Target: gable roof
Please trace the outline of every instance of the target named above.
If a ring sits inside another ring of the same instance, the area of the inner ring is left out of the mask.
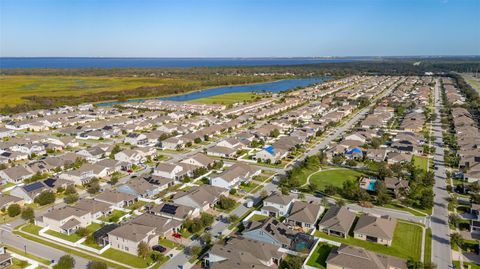
[[[317,218],[321,212],[322,208],[321,205],[313,203],[307,203],[303,201],[297,201],[293,203],[293,204],[288,217],[287,220],[299,221],[304,223],[308,223],[312,224],[317,222]]]

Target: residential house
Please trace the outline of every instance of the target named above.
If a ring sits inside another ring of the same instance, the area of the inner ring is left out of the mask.
[[[94,197],[94,200],[107,203],[113,206],[113,207],[122,208],[127,207],[131,205],[136,202],[137,198],[136,196],[126,193],[113,190],[107,190]]]
[[[152,206],[147,209],[149,213],[154,215],[161,216],[168,218],[172,218],[180,221],[184,221],[188,218],[192,219],[200,216],[200,209],[192,207],[173,203],[163,203],[161,204]]]
[[[236,187],[242,182],[246,182],[250,180],[255,176],[261,174],[261,169],[255,167],[244,163],[236,163],[221,173],[217,174],[211,174],[211,178],[210,183],[213,186],[229,189]]]
[[[355,213],[351,212],[345,207],[338,207],[334,206],[327,210],[326,214],[322,218],[318,225],[318,229],[328,234],[329,235],[333,235],[346,238],[348,235],[351,229],[356,217]]]
[[[211,269],[236,268],[241,268],[270,269],[279,265],[283,255],[279,250],[278,246],[253,239],[238,237],[227,239],[225,243],[216,244],[210,249],[205,259],[206,266]]]
[[[45,214],[39,218],[35,220],[35,224],[42,227],[46,227],[50,230],[69,235],[75,233],[80,227],[84,228],[91,224],[92,220],[91,212],[68,206],[61,208],[53,209]]]
[[[27,166],[19,165],[1,170],[0,171],[0,180],[5,181],[13,183],[19,183],[26,179],[27,179],[33,176],[34,172]]]
[[[286,223],[287,223],[291,226],[304,228],[309,229],[314,227],[321,214],[323,213],[324,209],[321,205],[312,202],[294,201],[286,219]]]
[[[299,233],[295,231],[290,229],[286,225],[275,218],[270,217],[260,221],[252,221],[246,224],[245,229],[242,233],[242,236],[246,238],[256,240],[274,245],[280,248],[288,249],[291,247],[296,235]]]
[[[391,256],[370,251],[359,247],[342,244],[340,247],[332,249],[326,260],[326,269],[356,268],[354,269],[407,269],[407,260]]]
[[[225,191],[225,189],[213,186],[207,185],[203,185],[197,186],[191,188],[186,191],[177,192],[172,198],[172,200],[174,203],[195,208],[201,211],[205,211],[211,208],[215,205],[219,198]]]
[[[277,192],[273,192],[273,193],[263,200],[263,206],[261,209],[262,214],[267,215],[271,217],[277,217],[286,216],[290,210],[291,207],[295,199],[292,195],[285,195]]]
[[[354,229],[354,238],[358,239],[376,243],[390,246],[392,242],[396,225],[396,219],[392,218],[388,216],[377,217],[369,215],[362,215],[358,220]]]
[[[103,216],[105,216],[111,214],[112,210],[112,205],[107,203],[92,199],[80,199],[76,204],[71,206],[81,210],[90,212],[92,217],[92,219],[97,219]]]
[[[144,134],[140,133],[136,133],[132,132],[127,134],[124,140],[124,143],[127,143],[131,145],[138,146],[146,146],[146,145],[148,142],[147,136]]]
[[[117,191],[120,192],[126,193],[137,197],[138,198],[146,198],[151,197],[156,195],[160,192],[160,188],[156,185],[154,185],[150,183],[146,180],[142,178],[134,178],[136,179],[132,179],[126,183],[121,185],[117,187]]]

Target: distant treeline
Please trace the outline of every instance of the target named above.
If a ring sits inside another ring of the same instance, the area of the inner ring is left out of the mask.
[[[347,62],[293,65],[259,66],[202,67],[184,68],[119,68],[113,69],[99,68],[77,69],[8,69],[1,70],[1,74],[8,75],[39,75],[80,76],[118,76],[159,77],[171,77],[194,78],[209,76],[230,75],[256,75],[264,73],[289,74],[302,77],[323,76],[323,75],[342,76],[356,74],[415,75],[421,75],[427,72],[469,72],[480,70],[480,57],[460,57],[458,58],[385,58],[377,60],[362,60]]]

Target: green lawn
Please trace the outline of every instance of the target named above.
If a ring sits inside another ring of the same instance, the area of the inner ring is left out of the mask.
[[[413,159],[414,165],[418,168],[424,170],[422,171],[427,171],[428,167],[428,157],[420,156],[415,155],[414,157],[413,155]]]
[[[34,225],[35,224],[29,224],[25,225],[22,229],[23,231],[37,235],[38,235],[39,231],[43,228],[42,227]]]
[[[365,173],[361,171],[350,169],[338,168],[340,169],[321,171],[311,176],[310,182],[315,183],[322,191],[325,186],[329,185],[333,185],[339,187],[341,187],[344,181],[357,179],[357,178],[365,175]]]
[[[426,211],[422,209],[418,209],[414,210],[410,208],[397,204],[385,204],[387,205],[383,205],[382,207],[394,209],[403,211],[408,212],[416,216],[424,217],[428,214],[426,213],[420,213]],[[417,212],[420,211],[422,212]]]
[[[385,246],[375,243],[357,239],[349,236],[348,238],[341,238],[334,236],[329,236],[322,232],[318,231],[315,232],[315,236],[339,242],[351,245],[362,247],[369,250],[393,256],[401,257],[406,259],[410,257],[416,260],[420,260],[422,237],[422,228],[417,225],[403,222],[397,222],[397,226],[394,234],[394,238],[391,246]]]
[[[251,182],[243,184],[240,185],[240,189],[241,189],[247,192],[248,193],[252,191],[252,190],[258,186],[258,184]]]
[[[205,98],[195,99],[187,102],[203,103],[206,104],[220,104],[227,105],[245,101],[252,100],[256,97],[256,94],[251,92],[239,92],[235,93],[230,93],[213,96]]]
[[[102,225],[97,223],[92,222],[91,224],[86,227],[86,228],[90,234],[91,233],[92,233],[96,231],[102,227]]]
[[[307,261],[307,265],[316,267],[317,268],[325,269],[326,267],[326,260],[331,250],[335,248],[334,246],[324,243],[319,243],[315,249],[309,260]]]
[[[81,239],[82,237],[75,233],[69,235],[61,233],[52,230],[48,230],[44,233],[63,239],[71,242],[75,242]]]
[[[429,229],[426,229],[425,243],[424,262],[431,262],[432,246],[432,232],[431,228],[427,228]]]
[[[172,241],[165,238],[161,239],[160,239],[158,243],[163,246],[171,249],[174,248],[180,249],[183,248],[183,245],[180,244]]]
[[[12,258],[13,264],[5,268],[10,269],[20,269],[28,267],[30,264],[26,261],[20,260],[16,258]]]
[[[110,249],[107,250],[100,256],[114,260],[121,263],[129,265],[136,268],[144,268],[148,266],[152,262],[149,258],[145,260],[137,256],[121,251],[110,248]]]
[[[267,218],[267,216],[256,214],[255,214],[248,220],[251,221],[259,221],[263,220]]]
[[[105,222],[118,222],[120,218],[127,214],[128,213],[118,210],[113,210],[111,214],[107,216],[103,216],[98,219]]]

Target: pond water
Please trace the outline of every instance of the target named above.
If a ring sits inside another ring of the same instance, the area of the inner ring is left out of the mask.
[[[210,97],[227,93],[248,92],[271,92],[276,93],[294,89],[298,87],[304,87],[325,81],[331,78],[327,77],[319,77],[317,78],[295,79],[288,79],[272,82],[235,86],[229,86],[213,88],[203,90],[184,94],[171,96],[154,98],[148,98],[151,99],[178,101],[189,101],[197,99]],[[117,101],[98,103],[97,106],[109,106],[135,102],[142,102],[149,99],[133,99],[125,101]]]

